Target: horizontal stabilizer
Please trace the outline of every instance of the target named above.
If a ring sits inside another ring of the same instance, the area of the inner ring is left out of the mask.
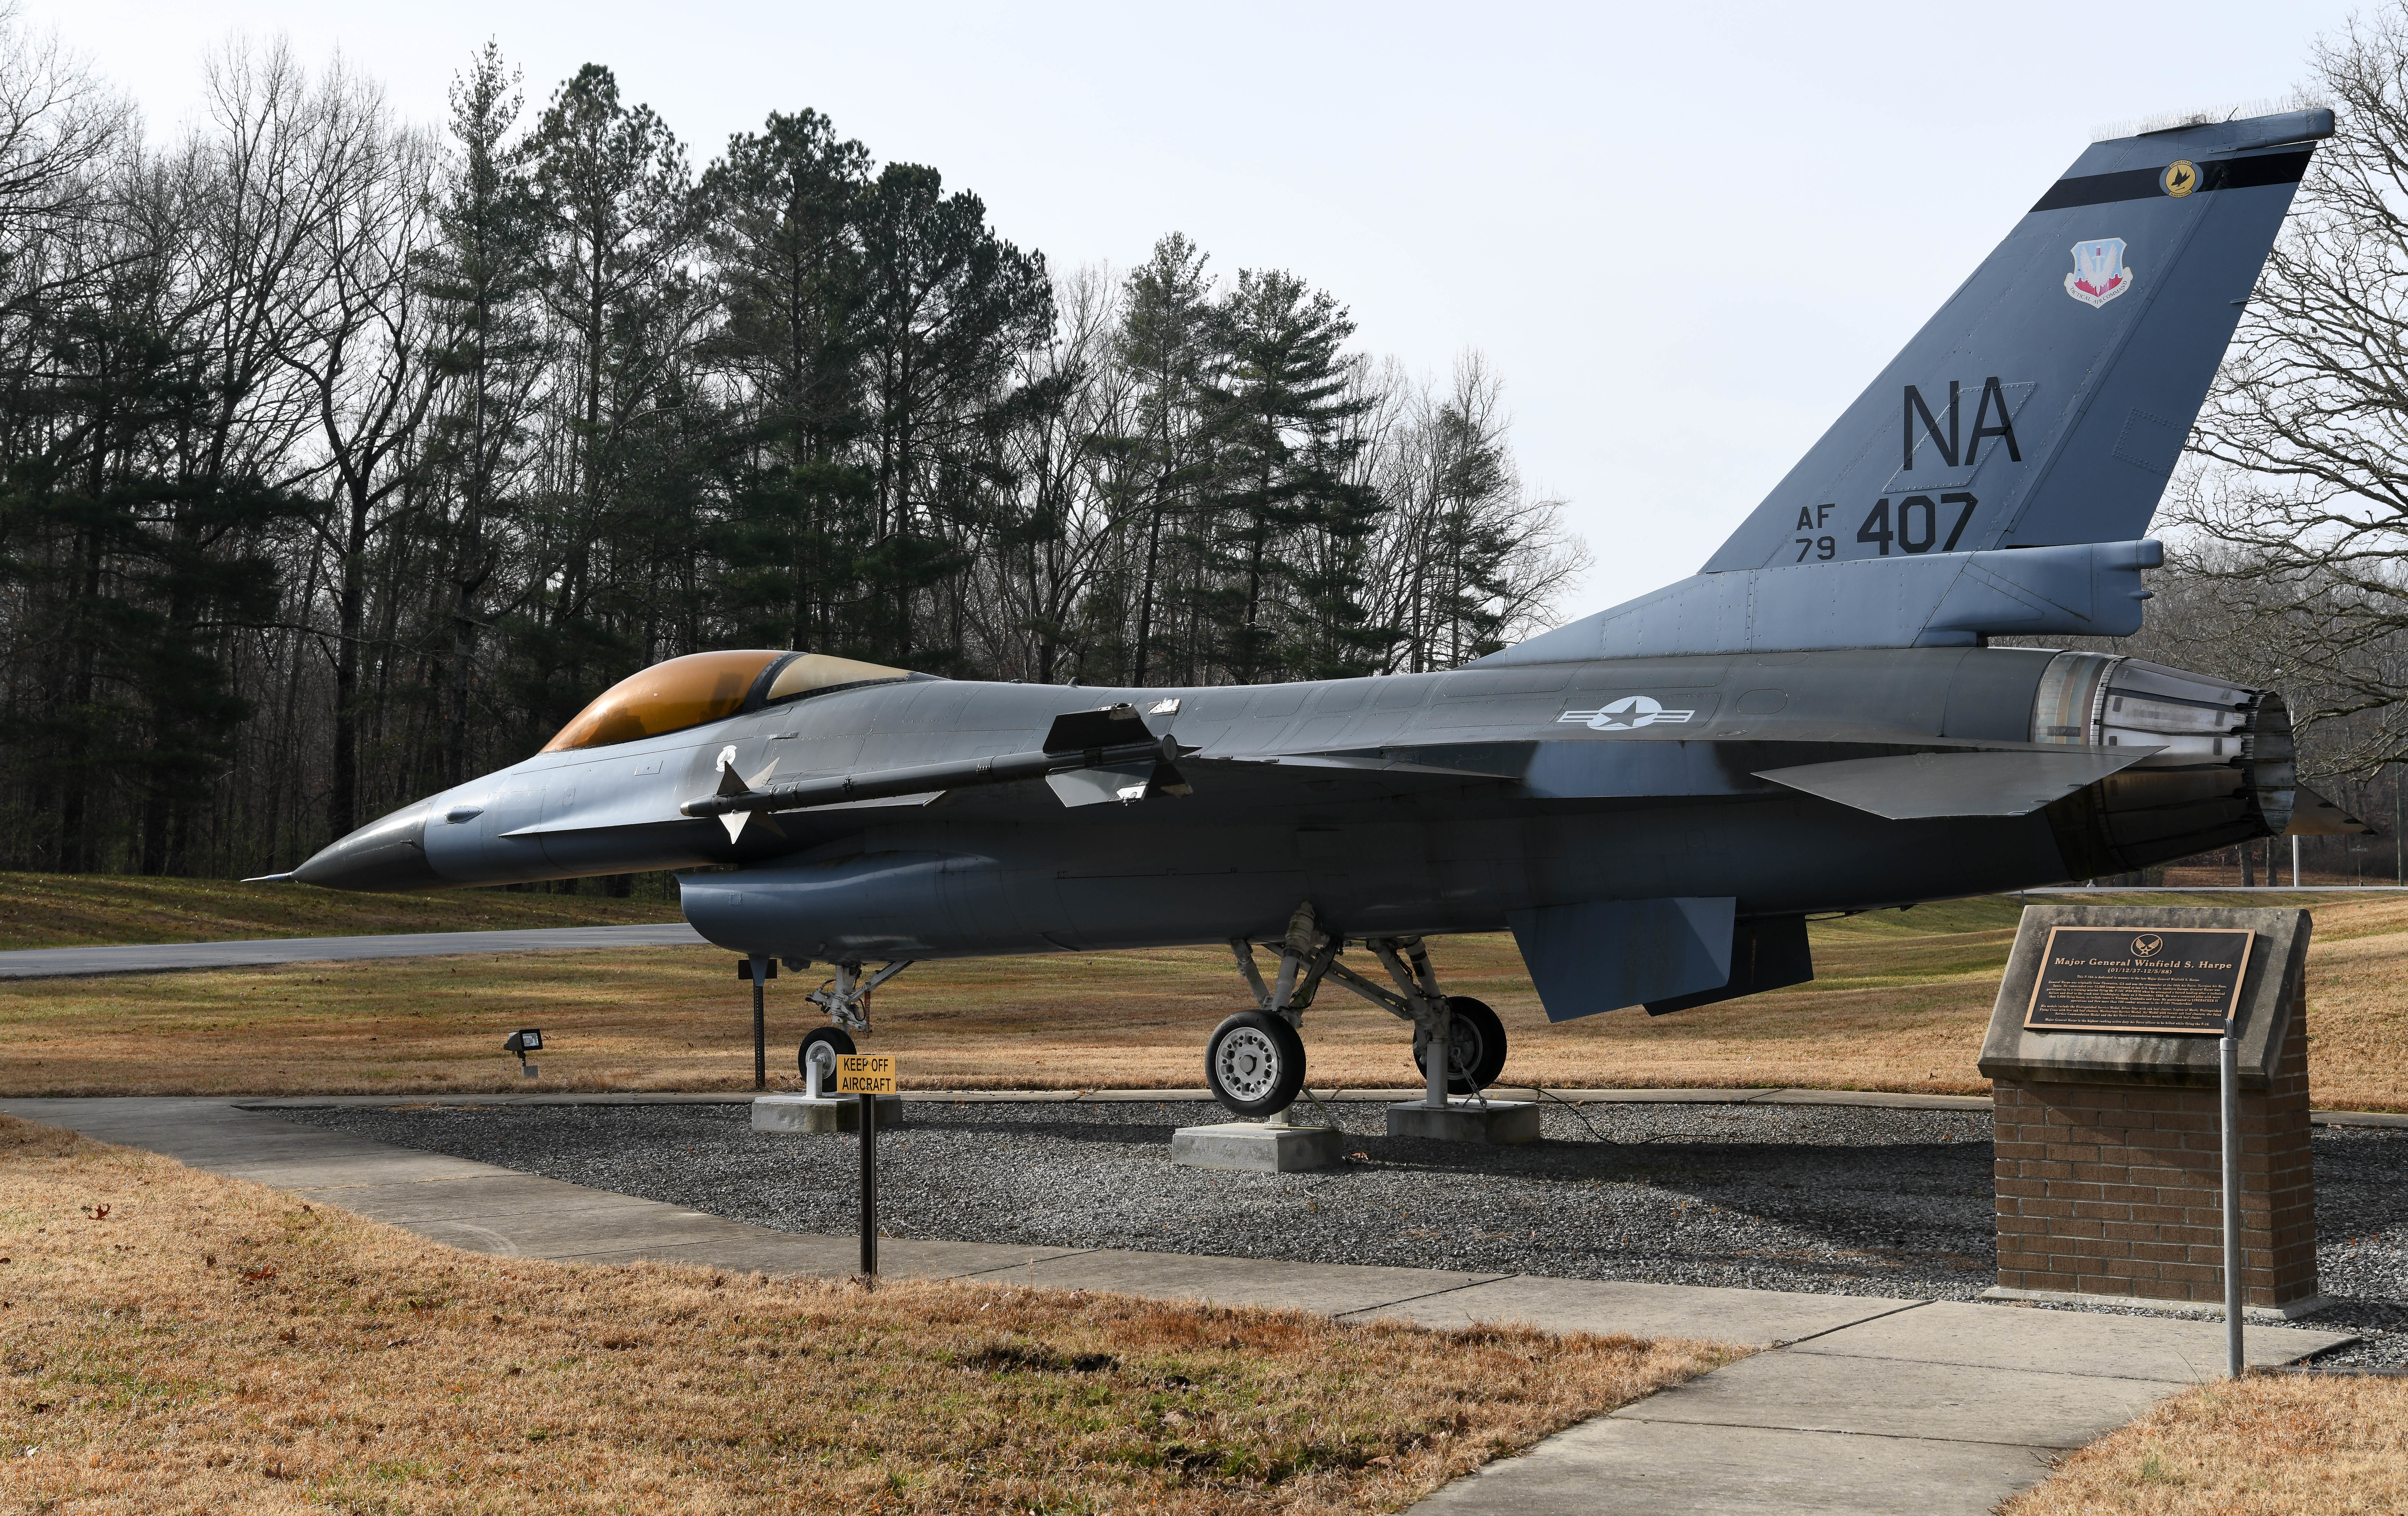
[[[1890,820],[2027,815],[2162,750],[2137,746],[2128,748],[1921,753],[1848,760],[1758,771],[1756,776]]]
[[[1681,897],[1597,902],[1511,911],[1506,916],[1549,1020],[1558,1022],[1720,988],[1731,979],[1736,900],[1728,897]]]
[[[2295,788],[2295,799],[2290,822],[2284,836],[2341,836],[2375,835],[2376,828],[2336,806],[2321,795],[2302,786]]]

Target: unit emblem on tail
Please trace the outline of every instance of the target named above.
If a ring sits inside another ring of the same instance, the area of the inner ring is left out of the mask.
[[[2135,277],[2123,262],[2127,243],[2118,237],[2082,243],[2071,249],[2076,269],[2066,277],[2065,289],[2071,297],[2096,308],[2129,291]]]

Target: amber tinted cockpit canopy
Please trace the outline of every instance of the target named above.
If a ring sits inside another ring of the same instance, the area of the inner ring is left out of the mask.
[[[774,673],[761,703],[770,704],[841,687],[910,679],[909,671],[830,655],[804,653],[789,655]]]
[[[606,746],[683,730],[768,704],[839,688],[910,678],[907,671],[822,654],[799,654],[761,649],[695,653],[660,663],[612,686],[570,722],[540,751],[553,752]]]
[[[657,664],[610,687],[568,723],[541,751],[549,752],[610,745],[683,729],[738,713],[760,674],[781,654],[773,651],[745,650],[692,654]]]

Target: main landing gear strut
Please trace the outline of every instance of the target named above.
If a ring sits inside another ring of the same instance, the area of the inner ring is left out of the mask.
[[[831,964],[836,975],[805,998],[824,1009],[834,1024],[815,1029],[803,1038],[798,1051],[798,1073],[812,1094],[834,1089],[835,1058],[857,1051],[852,1033],[868,1034],[870,1027],[868,1017],[870,994],[912,965],[912,960],[892,961],[866,977],[860,963]],[[787,968],[799,971],[809,968],[809,960],[786,960]]]
[[[1488,1005],[1469,996],[1449,996],[1440,990],[1423,939],[1415,937],[1358,938],[1380,961],[1397,988],[1382,986],[1338,961],[1345,938],[1322,929],[1309,902],[1295,912],[1284,938],[1262,944],[1280,952],[1275,978],[1267,985],[1255,956],[1256,942],[1245,937],[1230,939],[1233,956],[1254,993],[1256,1007],[1224,1020],[1208,1039],[1205,1074],[1215,1099],[1240,1118],[1274,1117],[1288,1107],[1303,1088],[1307,1057],[1297,1030],[1322,982],[1329,979],[1413,1025],[1413,1058],[1424,1073],[1427,1104],[1443,1108],[1448,1094],[1471,1095],[1492,1084],[1503,1068],[1508,1045],[1501,1023]]]

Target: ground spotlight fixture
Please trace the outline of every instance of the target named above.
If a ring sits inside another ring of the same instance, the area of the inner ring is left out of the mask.
[[[516,1054],[520,1059],[523,1077],[532,1078],[537,1076],[538,1065],[526,1062],[526,1053],[540,1050],[542,1046],[542,1033],[538,1029],[521,1029],[510,1036],[505,1042],[505,1051]]]

